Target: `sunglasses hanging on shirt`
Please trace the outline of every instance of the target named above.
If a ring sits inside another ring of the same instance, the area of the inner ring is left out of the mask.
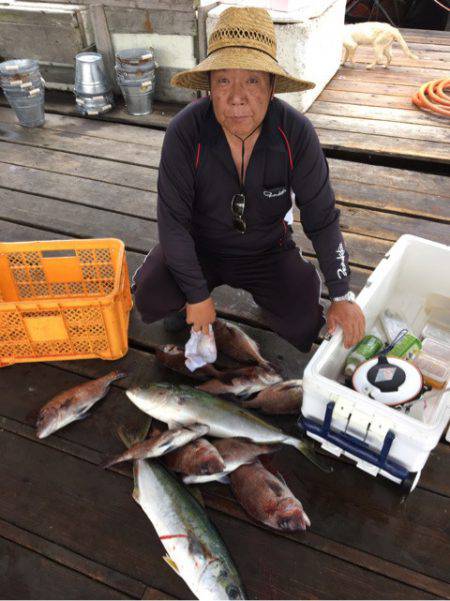
[[[246,231],[247,225],[244,216],[246,201],[244,182],[244,164],[245,142],[262,124],[267,114],[267,108],[265,117],[261,123],[249,134],[243,139],[232,132],[242,143],[241,163],[240,193],[233,195],[231,202],[231,208],[233,219],[233,227],[243,235]],[[274,78],[271,83],[271,87],[268,107],[271,101],[274,87]]]

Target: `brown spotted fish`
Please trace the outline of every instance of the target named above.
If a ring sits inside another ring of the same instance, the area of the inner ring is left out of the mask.
[[[299,414],[303,392],[302,379],[295,379],[277,383],[262,390],[253,398],[244,403],[245,408],[252,408],[259,409],[268,414]]]
[[[158,361],[166,367],[178,373],[202,381],[217,377],[219,372],[212,364],[208,364],[195,370],[193,372],[186,367],[184,349],[176,345],[168,344],[158,348],[155,354]]]
[[[79,385],[57,395],[50,400],[47,404],[43,406],[39,412],[36,424],[38,438],[44,438],[74,421],[84,419],[87,415],[90,408],[107,394],[112,383],[117,380],[126,377],[128,374],[118,371],[113,371],[102,377]]]
[[[200,475],[211,474],[221,472],[225,469],[225,463],[217,449],[210,442],[203,438],[198,439],[183,447],[164,456],[165,465],[170,469],[174,471],[189,475]]]
[[[233,394],[239,396],[248,396],[265,388],[281,381],[281,377],[274,369],[269,366],[265,367],[259,366],[250,366],[232,370],[228,370],[220,373],[220,376],[197,386],[198,389],[213,394]]]
[[[187,444],[200,437],[205,435],[209,431],[209,427],[202,424],[192,424],[194,425],[164,431],[155,436],[133,445],[122,453],[104,461],[100,465],[100,467],[106,468],[121,462],[132,460],[153,458],[161,456]]]
[[[256,444],[247,439],[239,438],[230,438],[226,439],[219,439],[213,442],[214,447],[217,449],[225,463],[225,469],[221,472],[208,475],[190,475],[183,478],[184,483],[189,484],[198,484],[216,480],[224,482],[228,482],[227,475],[242,465],[254,462],[259,455],[272,453],[279,449],[281,445],[267,444]]]
[[[300,530],[305,530],[311,523],[303,508],[302,504],[292,493],[284,481],[265,469],[258,459],[255,463],[242,466],[230,474],[231,487],[237,499],[248,514],[258,521],[277,530],[295,531]]]
[[[258,364],[264,367],[269,366],[269,362],[262,357],[259,350],[258,344],[237,325],[217,318],[213,325],[215,340],[218,351],[222,352],[240,363],[245,363]]]

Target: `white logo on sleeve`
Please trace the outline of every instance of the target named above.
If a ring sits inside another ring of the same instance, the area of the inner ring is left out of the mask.
[[[340,265],[336,272],[339,279],[341,279],[346,276],[347,276],[347,269],[345,263],[345,251],[344,247],[342,243],[340,243],[336,250],[336,257],[339,262],[340,260]]]

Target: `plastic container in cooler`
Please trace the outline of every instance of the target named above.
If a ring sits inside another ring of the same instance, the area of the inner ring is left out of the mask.
[[[422,331],[422,336],[425,338],[431,338],[446,345],[450,346],[450,331],[445,329],[434,323],[427,323]]]
[[[422,348],[423,352],[434,357],[436,359],[450,366],[450,346],[447,345],[435,340],[432,338],[425,338],[422,343]]]
[[[450,375],[450,371],[447,365],[443,362],[435,358],[435,357],[424,352],[421,352],[414,360],[415,366],[421,371],[424,381],[424,383],[431,387],[440,389],[444,387]]]
[[[306,367],[303,378],[304,391],[299,425],[313,438],[319,441],[324,449],[338,456],[342,454],[354,460],[357,467],[374,476],[381,475],[411,490],[415,487],[431,450],[436,446],[448,423],[450,416],[450,390],[445,389],[430,420],[426,423],[396,409],[378,402],[339,383],[348,351],[343,344],[342,330],[338,330],[330,339],[323,342]],[[425,306],[425,299],[432,293],[450,297],[450,246],[405,234],[392,247],[371,275],[357,299],[366,317],[366,331],[370,331],[381,313],[387,309],[404,317],[413,332],[422,332],[428,318]]]

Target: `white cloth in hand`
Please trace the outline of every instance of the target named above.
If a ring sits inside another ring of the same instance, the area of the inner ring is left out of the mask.
[[[209,324],[209,334],[207,335],[201,331],[195,332],[191,327],[191,334],[189,339],[185,346],[185,365],[192,372],[208,363],[214,363],[217,358],[217,352],[212,324]]]

